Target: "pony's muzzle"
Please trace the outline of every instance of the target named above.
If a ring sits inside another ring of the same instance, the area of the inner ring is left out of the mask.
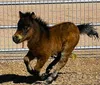
[[[13,41],[17,44],[20,43],[20,42],[22,38],[20,35],[16,35],[12,36]]]

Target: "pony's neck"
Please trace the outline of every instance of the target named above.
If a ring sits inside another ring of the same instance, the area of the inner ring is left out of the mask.
[[[41,42],[41,39],[43,42],[44,39],[48,39],[49,37],[49,27],[46,25],[47,24],[41,21],[35,20],[37,21],[33,21],[33,25],[32,26],[33,32],[32,36],[28,42],[35,43]]]
[[[37,23],[39,28],[41,28],[39,30],[41,34],[39,35],[41,36],[45,34],[47,34],[44,36],[49,37],[49,28],[46,22],[41,19],[42,18],[37,17],[36,19],[35,17],[35,22]]]
[[[33,32],[31,37],[28,41],[28,43],[32,42],[33,43],[37,43],[40,39],[40,33],[38,24],[36,23],[37,24],[33,24],[32,28],[32,32]]]

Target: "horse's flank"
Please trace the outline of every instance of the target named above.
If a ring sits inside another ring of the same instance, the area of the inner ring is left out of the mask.
[[[32,50],[33,53],[35,53],[34,57],[35,56],[42,56],[46,55],[51,56],[58,53],[59,52],[63,50],[62,46],[65,46],[66,42],[70,44],[69,46],[71,45],[72,47],[71,43],[72,44],[71,42],[75,40],[73,39],[77,39],[78,42],[79,36],[79,32],[78,29],[74,29],[78,27],[73,24],[74,23],[68,22],[64,22],[59,24],[58,24],[51,27],[49,27],[49,38],[48,36],[47,38],[45,33],[41,36],[40,37],[39,41],[35,43],[34,44],[34,40],[33,42],[29,42],[28,45],[29,49]],[[75,44],[74,42],[75,46],[77,43],[77,41]],[[38,38],[37,36],[36,40]]]

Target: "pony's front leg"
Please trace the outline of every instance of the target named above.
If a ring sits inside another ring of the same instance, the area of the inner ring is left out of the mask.
[[[24,58],[24,62],[26,66],[28,72],[33,75],[38,75],[40,73],[37,71],[33,70],[31,66],[30,65],[31,60],[33,60],[35,58],[30,51],[29,51],[25,57]]]

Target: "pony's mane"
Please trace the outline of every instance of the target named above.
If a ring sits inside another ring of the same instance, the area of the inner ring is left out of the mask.
[[[44,21],[39,17],[35,17],[35,19],[34,19],[38,24],[39,25],[41,34],[45,32],[48,37],[49,37],[49,29],[50,29],[47,23]]]

